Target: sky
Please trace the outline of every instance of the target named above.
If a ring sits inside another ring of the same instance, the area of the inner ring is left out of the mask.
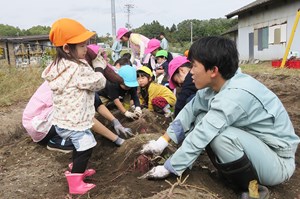
[[[91,31],[96,31],[99,36],[108,34],[112,35],[111,4],[111,0],[50,0],[46,1],[42,0],[6,0],[0,7],[0,24],[10,25],[22,29],[28,29],[34,26],[40,25],[45,26],[51,26],[54,22],[60,18],[71,18],[78,21]],[[256,0],[153,0],[149,1],[145,0],[115,0],[116,28],[124,27],[128,20],[128,13],[125,5],[133,5],[130,10],[129,23],[133,29],[141,26],[145,23],[150,24],[153,20],[157,20],[160,24],[166,27],[170,27],[174,24],[176,25],[184,20],[193,19],[204,20],[214,18],[223,18],[228,14]]]

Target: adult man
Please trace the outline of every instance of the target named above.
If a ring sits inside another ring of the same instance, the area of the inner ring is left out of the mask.
[[[118,40],[116,40],[113,44],[111,50],[112,48],[112,58],[113,62],[117,61],[120,57],[120,54],[122,50],[122,43]]]
[[[239,187],[243,192],[242,198],[249,198],[247,191],[249,184],[253,179],[263,185],[271,186],[279,184],[289,179],[295,171],[295,153],[300,139],[295,133],[287,112],[276,95],[262,84],[248,75],[242,73],[238,67],[238,52],[233,41],[220,37],[206,37],[197,41],[191,46],[188,57],[192,64],[191,72],[193,81],[198,90],[195,97],[184,107],[170,125],[165,134],[156,141],[151,141],[143,147],[141,153],[161,153],[171,139],[176,143],[183,143],[176,152],[165,162],[164,166],[157,166],[143,176],[149,179],[159,179],[167,177],[170,173],[180,175],[193,164],[203,150],[205,149],[214,165],[223,176]],[[259,192],[262,196],[267,195],[267,188],[259,186]]]
[[[163,50],[168,50],[169,47],[167,39],[166,40],[164,32],[161,32],[159,35],[160,41],[161,39],[160,45]]]

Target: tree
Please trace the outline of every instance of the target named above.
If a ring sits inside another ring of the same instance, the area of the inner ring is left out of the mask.
[[[160,32],[164,32],[165,30],[164,26],[162,26],[159,22],[154,20],[154,21],[149,24],[144,24],[140,27],[136,29],[133,30],[133,32],[136,32],[141,34],[149,38],[157,38]]]
[[[14,36],[23,35],[22,33],[22,29],[21,31],[18,27],[14,27],[9,25],[0,24],[0,36]]]
[[[0,36],[9,36],[13,37],[18,36],[38,35],[50,34],[49,33],[51,28],[47,26],[42,26],[38,25],[26,30],[21,30],[20,28],[11,26],[9,25],[0,24]]]
[[[48,26],[43,26],[37,25],[39,26],[35,26],[25,31],[25,35],[44,35],[49,34],[51,28]]]
[[[220,35],[228,30],[228,29],[237,24],[237,19],[218,18],[218,19],[201,20],[197,19],[185,20],[176,25],[174,24],[170,27],[165,27],[155,20],[148,24],[144,24],[138,28],[132,30],[132,32],[136,32],[144,35],[149,38],[157,38],[160,32],[164,32],[167,38],[171,42],[177,42],[181,43],[190,41],[191,31],[191,22],[193,26],[193,42],[197,39],[205,36],[216,35]],[[27,30],[21,30],[20,28],[2,24],[0,24],[0,36],[15,36],[36,35],[49,34],[50,30],[50,27],[37,25]],[[107,33],[106,37],[102,37],[97,39],[97,41],[106,42],[111,41],[110,37]]]

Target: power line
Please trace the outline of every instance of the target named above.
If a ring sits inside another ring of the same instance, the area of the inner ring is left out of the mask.
[[[127,4],[123,5],[125,6],[127,14],[127,25],[126,23],[125,27],[130,30],[132,28],[130,24],[130,19],[131,9],[135,7],[134,6],[133,4]]]

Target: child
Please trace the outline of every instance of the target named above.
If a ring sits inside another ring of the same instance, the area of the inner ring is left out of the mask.
[[[129,59],[125,57],[122,57],[118,59],[114,64],[114,69],[117,74],[119,70],[122,66],[127,65],[131,65],[130,61]]]
[[[155,54],[157,64],[156,65],[154,70],[155,72],[156,80],[155,80],[156,82],[165,86],[168,86],[168,66],[169,62],[167,60],[168,52],[164,50],[159,50],[158,52],[157,50],[156,56]]]
[[[166,87],[156,83],[152,82],[152,79],[153,75],[151,71],[148,67],[144,66],[137,70],[137,77],[140,88],[141,88],[140,93],[140,98],[142,105],[152,111],[154,110],[154,111],[165,114],[166,118],[171,116],[170,106],[174,106],[176,99],[175,95],[173,94],[171,90]]]
[[[138,84],[136,76],[136,69],[133,67],[129,65],[124,65],[126,66],[122,66],[119,70],[119,75],[124,79],[124,83],[120,84],[114,83],[107,81],[104,89],[98,92],[99,95],[103,97],[108,98],[109,100],[114,102],[114,103],[121,112],[122,113],[128,118],[132,119],[136,119],[140,117],[142,113],[140,106],[140,103],[137,94],[137,88]],[[120,98],[124,98],[125,94],[129,94],[134,103],[134,112],[132,112],[126,109],[123,105],[120,99]]]
[[[93,147],[96,145],[96,141],[90,129],[93,124],[93,119],[95,112],[94,105],[95,91],[104,88],[106,80],[101,72],[94,72],[85,59],[87,51],[87,42],[95,33],[89,31],[77,21],[67,18],[63,18],[58,20],[52,25],[49,36],[50,40],[56,48],[57,53],[55,59],[50,65],[46,67],[42,74],[43,78],[48,81],[50,87],[53,92],[53,100],[54,112],[52,125],[54,125],[58,135],[65,139],[70,138],[75,148],[73,151],[73,165],[71,171],[66,171],[65,176],[68,182],[70,194],[84,194],[95,186],[94,184],[86,183],[83,180],[86,175],[86,170],[88,161],[91,156]],[[99,58],[92,62],[97,71],[103,71],[106,67],[105,62]]]
[[[131,54],[129,53],[125,53],[120,57],[126,58],[130,61],[131,59]],[[133,64],[128,64],[131,65]],[[132,62],[130,62],[130,63],[131,63]]]
[[[133,33],[127,29],[125,28],[119,28],[117,32],[117,39],[122,41],[123,42],[129,42],[129,45],[132,51],[132,56],[130,61],[133,63],[137,60],[138,62],[143,63],[144,56],[145,54],[145,50],[149,41],[149,39],[143,35],[137,33]]]
[[[140,60],[135,59],[135,61],[133,63],[129,60],[131,60],[131,54],[129,53],[124,53],[121,58],[127,58],[129,61],[128,65],[135,67],[137,69],[141,67],[142,65]]]
[[[55,128],[52,124],[53,113],[53,109],[52,92],[46,80],[36,91],[30,99],[26,107],[23,112],[22,123],[28,134],[31,137],[33,141],[41,145],[47,145],[47,149],[56,149],[61,152],[66,153],[72,152],[74,147],[71,141],[63,139],[56,133]]]
[[[177,100],[175,105],[174,116],[176,117],[180,111],[195,95],[197,91],[197,89],[194,84],[191,76],[190,71],[192,66],[189,60],[184,56],[178,56],[173,59],[169,64],[168,70],[170,78],[169,79],[169,85],[170,89],[176,89],[174,88],[179,87],[181,88],[179,92],[177,94]]]
[[[149,67],[152,72],[155,68],[156,61],[155,58],[156,53],[160,50],[163,50],[160,45],[160,41],[157,39],[154,38],[149,40],[147,47],[145,51],[145,54],[147,54],[146,59],[145,57],[147,67]],[[167,61],[170,62],[173,58],[172,54],[169,52],[168,51]]]
[[[104,70],[104,74],[105,78],[112,82],[123,83],[123,79],[117,74],[115,73],[114,68],[114,67],[109,64],[108,65],[109,60],[105,51],[99,46],[95,44],[91,44],[86,47],[88,47],[87,52],[85,58],[91,67],[92,65],[93,67],[93,59],[94,61],[97,57],[105,59],[102,61],[105,61],[109,67],[106,67]]]
[[[64,153],[68,153],[73,151],[74,147],[70,139],[66,140],[61,138],[57,133],[53,124],[52,126],[53,112],[53,108],[52,91],[49,86],[46,80],[37,90],[34,94],[30,99],[26,107],[23,112],[22,123],[27,132],[30,136],[34,142],[43,145],[47,145],[47,149]],[[103,116],[110,121],[111,121],[117,134],[119,135],[121,134],[126,136],[131,134],[131,129],[123,127],[117,119],[111,114],[107,108],[98,101],[99,97],[98,95],[95,95],[95,110]],[[93,117],[94,124],[92,128],[93,131],[105,137],[113,142],[118,146],[122,145],[124,141],[123,139],[113,133],[97,120]]]
[[[106,118],[107,119],[112,122],[112,124],[118,135],[122,135],[126,137],[131,136],[133,135],[130,128],[124,128],[121,124],[112,114],[102,102],[97,93],[95,93],[95,105],[96,111]],[[102,61],[106,61],[108,63],[109,59],[108,59],[104,50],[99,46],[95,44],[91,44],[87,46],[88,50],[85,58],[95,71],[95,68],[93,67],[93,63],[98,59]],[[109,66],[104,69],[104,76],[105,76],[107,80],[121,84],[125,83],[124,82],[123,78],[119,76],[119,75],[115,73],[109,64],[106,65]],[[109,137],[106,135],[111,135],[108,129],[105,126],[105,130],[104,128],[100,128],[99,129],[103,135],[103,132],[108,132],[104,136],[113,141],[118,145],[118,140],[122,142],[124,141],[120,138],[118,137],[116,141],[114,136],[109,136]],[[100,125],[96,125],[98,126],[100,127]],[[102,124],[101,125],[104,127]]]

